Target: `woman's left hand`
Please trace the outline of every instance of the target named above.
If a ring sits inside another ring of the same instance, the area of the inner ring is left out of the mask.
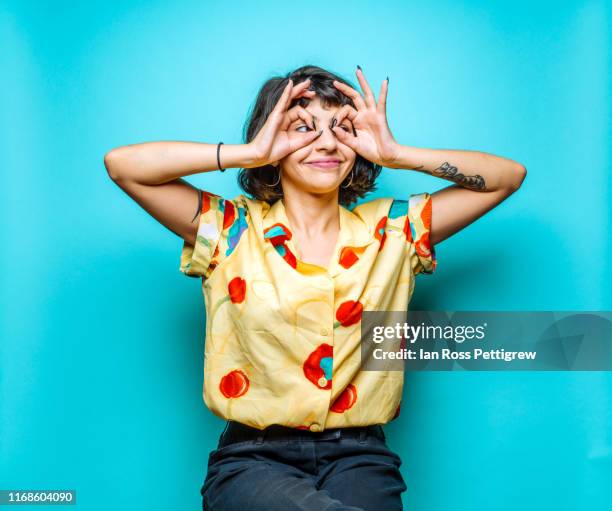
[[[341,82],[334,80],[333,84],[338,90],[351,99],[355,105],[356,109],[349,105],[345,105],[339,109],[333,130],[339,141],[348,146],[364,158],[379,165],[392,168],[399,155],[400,146],[395,140],[389,128],[386,116],[386,102],[388,86],[388,79],[383,81],[377,103],[367,81],[361,69],[357,69],[356,74],[361,87],[364,92],[364,96],[351,87]],[[346,118],[353,124],[355,134],[350,133],[341,128],[342,121]]]

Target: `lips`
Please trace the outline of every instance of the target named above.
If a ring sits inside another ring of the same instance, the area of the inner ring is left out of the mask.
[[[338,160],[317,160],[310,162],[306,162],[306,164],[319,168],[329,169],[330,168],[334,168],[340,165],[340,161]]]

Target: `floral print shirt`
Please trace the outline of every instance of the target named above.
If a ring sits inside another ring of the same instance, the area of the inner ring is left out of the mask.
[[[436,266],[435,252],[429,241],[432,207],[430,194],[413,194],[405,200],[377,198],[347,209],[339,204],[340,233],[328,269],[298,259],[283,201],[270,203],[239,195],[232,200],[201,190],[201,205],[195,246],[183,241],[179,270],[190,277],[201,277],[207,317],[204,366],[204,402],[215,415],[260,429],[275,424],[314,431],[335,428],[387,423],[398,415],[404,375],[401,371],[360,371],[360,320],[364,310],[406,311],[414,290],[415,276],[420,273],[432,273]]]

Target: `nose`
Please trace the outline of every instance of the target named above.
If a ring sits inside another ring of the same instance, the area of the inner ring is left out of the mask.
[[[324,131],[320,136],[316,138],[315,143],[315,147],[325,150],[332,150],[336,148],[338,142],[336,137],[334,133],[328,125],[320,127]]]

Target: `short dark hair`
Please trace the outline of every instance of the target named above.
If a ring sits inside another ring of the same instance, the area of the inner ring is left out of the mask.
[[[314,90],[325,107],[349,105],[355,107],[353,101],[338,90],[333,84],[333,79],[344,83],[358,90],[352,83],[333,73],[314,65],[305,65],[289,73],[285,77],[276,76],[267,80],[261,88],[244,128],[244,135],[245,143],[251,142],[263,126],[281,95],[290,78],[295,85],[309,78],[311,82],[309,90]],[[278,180],[278,173],[271,164],[260,167],[241,169],[238,178],[240,187],[246,192],[257,199],[272,203],[284,196],[280,182],[274,186],[268,186]],[[353,175],[351,185],[345,188],[339,187],[339,203],[345,206],[352,204],[360,197],[364,197],[367,193],[376,189],[375,181],[381,171],[382,167],[361,157],[358,153],[353,168]],[[297,104],[305,108],[309,103],[311,98],[300,98],[292,100],[289,109]]]

